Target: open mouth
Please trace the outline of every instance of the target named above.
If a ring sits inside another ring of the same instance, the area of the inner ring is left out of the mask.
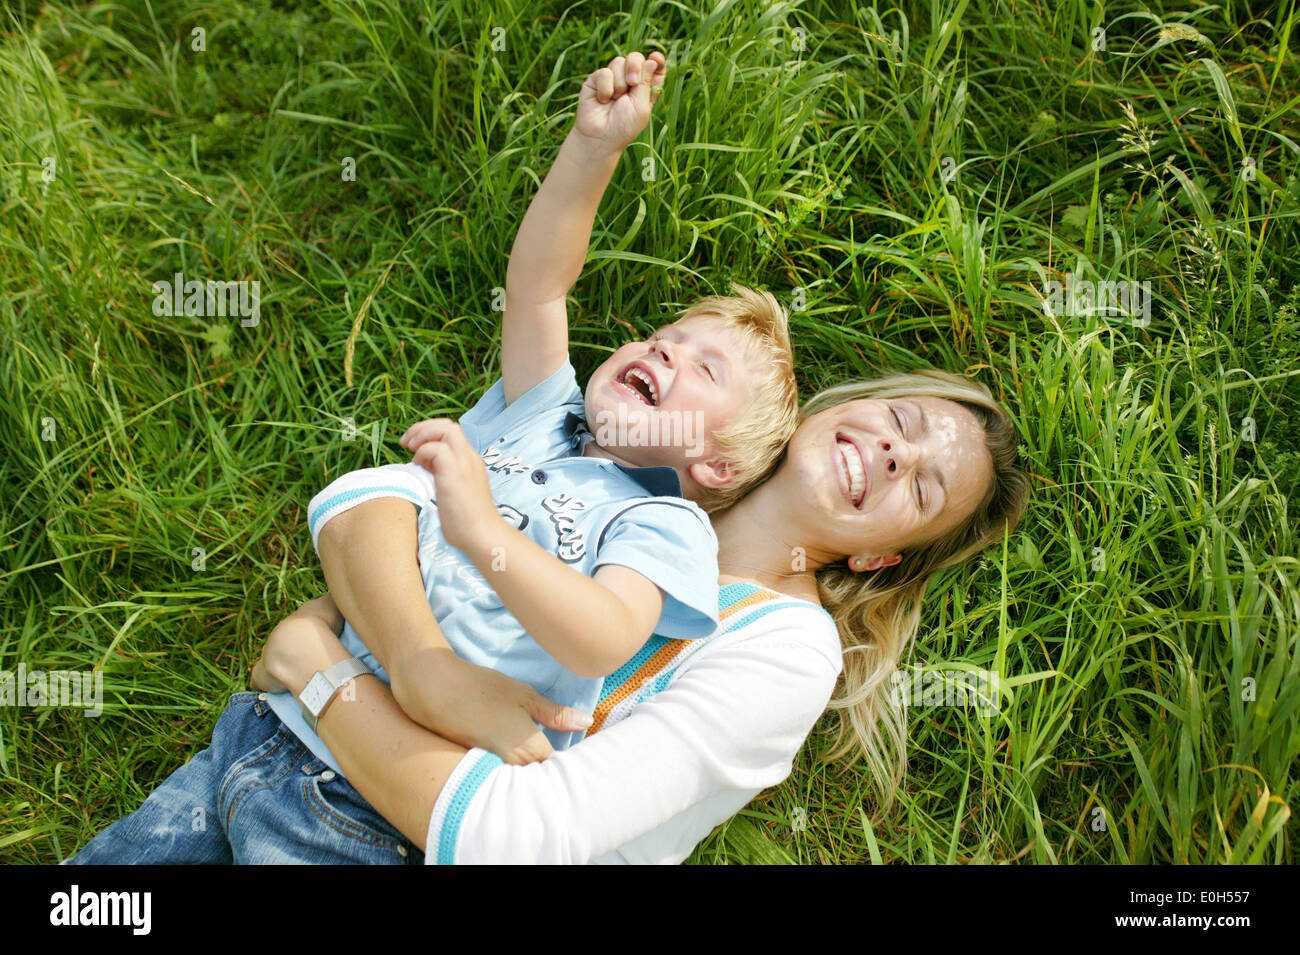
[[[656,407],[659,401],[658,387],[650,374],[639,367],[633,366],[626,370],[617,382],[632,392],[638,400],[651,407]]]
[[[860,508],[865,498],[867,490],[866,466],[860,451],[855,444],[837,435],[836,444],[848,478],[848,496],[853,507]]]

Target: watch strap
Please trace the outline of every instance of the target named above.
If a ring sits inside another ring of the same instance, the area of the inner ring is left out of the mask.
[[[367,674],[371,672],[365,664],[358,657],[351,657],[335,664],[323,673],[336,689],[355,677]]]
[[[300,708],[304,719],[314,733],[319,718],[337,695],[340,688],[357,677],[371,672],[357,657],[351,657],[333,665],[324,671],[318,671],[309,683],[317,682],[320,677],[329,687],[328,695],[315,711],[299,696]]]

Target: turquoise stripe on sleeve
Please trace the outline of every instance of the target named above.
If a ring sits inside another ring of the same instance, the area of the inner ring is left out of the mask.
[[[449,804],[439,834],[437,856],[437,865],[454,865],[456,843],[465,812],[477,791],[489,774],[504,762],[494,754],[485,752],[463,778]]]
[[[426,506],[429,502],[413,492],[409,488],[394,486],[378,486],[361,488],[341,493],[324,502],[315,512],[308,515],[310,530],[314,540],[316,535],[317,525],[323,516],[342,505],[364,496],[398,496],[413,501],[418,507]]]

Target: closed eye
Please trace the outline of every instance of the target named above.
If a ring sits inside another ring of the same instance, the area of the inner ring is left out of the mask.
[[[918,476],[914,481],[914,493],[917,506],[920,511],[924,513],[927,509],[927,503],[924,496],[920,477]],[[906,436],[903,422],[898,412],[896,407],[891,405],[890,408],[896,426],[900,435],[906,440]]]
[[[717,379],[712,367],[707,362],[702,362],[700,363],[712,382],[716,383]]]

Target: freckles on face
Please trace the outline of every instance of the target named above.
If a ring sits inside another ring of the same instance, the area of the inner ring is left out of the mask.
[[[992,481],[992,467],[982,427],[969,410],[951,401],[930,398],[921,400],[930,434],[921,440],[939,473],[945,476],[944,500],[941,509],[937,509],[922,531],[929,539],[941,537],[967,520],[987,493]]]
[[[970,410],[950,400],[925,397],[895,402],[909,430],[908,440],[914,440],[917,448],[917,473],[927,492],[929,506],[918,514],[902,546],[912,548],[928,545],[948,535],[969,520],[990,489],[993,478],[992,465],[983,428]]]

